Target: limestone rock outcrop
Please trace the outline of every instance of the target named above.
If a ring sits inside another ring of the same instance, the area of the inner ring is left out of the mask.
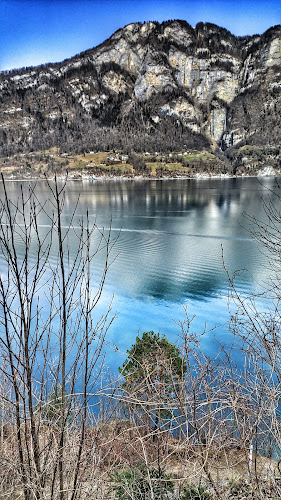
[[[102,44],[61,63],[52,64],[0,73],[0,144],[2,155],[29,150],[45,149],[55,145],[70,150],[121,148],[145,150],[178,149],[184,147],[208,148],[228,156],[232,161],[235,156],[235,149],[247,143],[260,146],[280,143],[281,131],[280,123],[281,109],[281,26],[273,27],[263,34],[250,37],[236,37],[226,30],[215,25],[199,23],[194,29],[185,21],[174,20],[160,24],[155,22],[131,24],[119,30]]]

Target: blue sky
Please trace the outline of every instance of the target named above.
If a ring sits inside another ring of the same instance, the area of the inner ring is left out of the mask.
[[[236,35],[241,35],[261,33],[273,25],[281,24],[281,0],[240,0],[236,1],[222,0],[120,0],[0,0],[0,70],[15,68],[49,62],[57,62],[97,45],[110,36],[113,32],[131,22],[154,20],[161,21],[171,19],[184,19],[193,26],[199,21],[215,23],[228,29]]]

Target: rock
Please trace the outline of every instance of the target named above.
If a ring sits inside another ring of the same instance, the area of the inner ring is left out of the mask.
[[[280,143],[281,83],[281,37],[280,26],[273,27],[262,35],[238,38],[226,30],[210,23],[200,23],[194,28],[184,21],[177,20],[161,23],[133,23],[119,30],[101,45],[60,63],[0,73],[0,147],[3,154],[11,154],[32,149],[39,150],[58,145],[66,150],[74,150],[119,148],[145,150],[179,149],[185,146],[213,150],[220,147],[228,157],[234,157],[243,142],[260,146]]]

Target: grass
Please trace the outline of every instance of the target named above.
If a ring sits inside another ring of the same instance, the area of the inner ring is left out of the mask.
[[[158,170],[154,172],[157,173],[159,173],[163,168],[164,175],[169,172],[170,173],[178,173],[187,174],[189,173],[191,169],[189,167],[185,167],[183,166],[179,163],[171,163],[169,164],[163,164],[158,167]]]
[[[214,154],[205,151],[201,151],[193,150],[189,152],[188,153],[188,154],[183,156],[187,162],[194,161],[209,161],[216,160],[216,158]]]
[[[43,175],[45,171],[49,175],[55,172],[59,175],[67,170],[78,175],[82,173],[90,173],[94,175],[101,175],[105,173],[113,175],[130,175],[134,174],[133,166],[122,159],[123,153],[121,152],[116,153],[111,151],[107,152],[87,152],[83,154],[60,154],[59,148],[54,147],[46,150],[16,155],[9,158],[3,158],[0,162],[0,170],[19,175],[18,172],[23,171],[23,168],[29,171],[30,175]],[[145,174],[154,177],[161,175],[161,171],[172,174],[176,172],[186,175],[199,166],[200,169],[208,168],[217,159],[213,154],[206,151],[190,150],[182,152],[176,152],[164,154],[158,154],[142,155],[147,167],[147,171]],[[188,163],[183,166],[181,159]],[[153,157],[157,161],[151,161]]]

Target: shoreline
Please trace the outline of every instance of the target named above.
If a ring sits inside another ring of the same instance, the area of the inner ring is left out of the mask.
[[[79,182],[87,181],[91,182],[114,181],[150,181],[183,180],[203,180],[218,179],[222,180],[240,178],[264,178],[266,177],[273,178],[281,176],[281,168],[274,168],[271,166],[263,166],[253,168],[249,171],[242,171],[238,168],[235,174],[228,172],[224,173],[218,170],[211,172],[203,169],[200,171],[188,173],[184,172],[166,172],[161,175],[147,175],[145,172],[141,173],[129,173],[102,172],[95,172],[84,169],[62,169],[57,173],[50,172],[49,175],[42,173],[41,174],[34,169],[30,171],[22,170],[24,171],[6,169],[0,170],[0,173],[3,175],[5,182],[22,182],[51,181],[55,179]]]
[[[90,181],[88,182],[117,181],[157,181],[180,180],[212,180],[210,179],[219,180],[231,179],[256,178],[279,178],[281,175],[281,170],[279,171],[273,171],[264,173],[259,171],[255,174],[237,174],[233,175],[227,174],[216,174],[198,173],[193,176],[182,175],[174,176],[167,176],[157,177],[137,175],[136,176],[116,175],[103,175],[97,176],[77,173],[70,175],[66,173],[50,177],[35,176],[25,177],[26,176],[19,177],[11,175],[7,178],[3,172],[2,173],[5,182],[25,182],[52,181],[56,178],[61,181],[68,180],[66,181],[81,182]]]

